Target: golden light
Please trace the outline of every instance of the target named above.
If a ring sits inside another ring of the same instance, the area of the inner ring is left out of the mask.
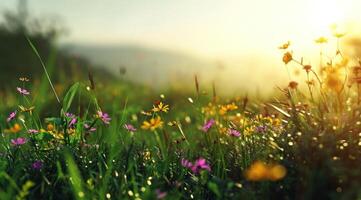
[[[346,1],[334,0],[314,0],[309,2],[309,18],[308,20],[313,31],[317,34],[322,35],[326,35],[330,33],[330,26],[337,24],[344,24],[346,19],[346,10],[347,10],[346,6],[349,5]]]

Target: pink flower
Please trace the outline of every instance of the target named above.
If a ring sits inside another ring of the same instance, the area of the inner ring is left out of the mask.
[[[163,192],[159,189],[155,189],[157,190],[155,191],[157,199],[163,199],[167,196],[167,192]]]
[[[39,160],[37,160],[33,163],[32,164],[32,168],[36,170],[40,170],[43,166],[43,162]]]
[[[234,129],[229,129],[228,131],[229,135],[236,137],[240,137],[240,132]]]
[[[215,122],[215,120],[213,119],[211,119],[205,123],[202,128],[203,133],[204,132],[208,132],[208,130],[212,127]]]
[[[15,110],[14,112],[12,112],[10,113],[8,119],[7,117],[7,122],[9,122],[15,118],[17,113]]]
[[[204,158],[200,158],[196,160],[194,164],[191,168],[192,172],[196,174],[199,173],[200,170],[204,170],[211,171],[210,166],[207,164],[205,159]]]
[[[135,132],[137,130],[133,125],[129,124],[125,124],[124,127],[127,131],[131,132]]]
[[[87,124],[84,124],[85,129],[87,129],[87,131],[92,132],[96,131],[96,128],[95,127],[91,127]]]
[[[194,164],[189,161],[185,159],[182,159],[181,162],[182,166],[183,166],[190,169],[194,174],[197,174],[201,171],[199,170],[204,170],[211,171],[211,169],[209,165],[204,158],[200,158],[196,160]]]
[[[100,119],[106,124],[110,124],[111,119],[107,113],[103,113],[102,111],[98,111],[97,114]]]
[[[19,87],[17,87],[17,91],[21,94],[24,95],[28,95],[31,93],[29,92],[25,89],[23,89]]]
[[[40,131],[33,129],[29,129],[28,132],[30,134],[36,134]]]
[[[70,121],[68,126],[70,127],[75,125],[77,121],[77,119],[76,118],[72,118]]]
[[[18,137],[20,138],[12,139],[11,140],[11,144],[14,146],[19,146],[25,144],[27,141],[27,139],[22,137]]]
[[[70,119],[68,126],[68,127],[72,127],[77,123],[77,119],[75,115],[71,113],[68,113],[68,112],[64,115]]]

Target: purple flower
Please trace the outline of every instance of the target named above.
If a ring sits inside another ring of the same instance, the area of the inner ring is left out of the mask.
[[[36,170],[40,170],[43,166],[43,162],[39,160],[37,160],[33,163],[32,164],[32,168]]]
[[[197,174],[201,171],[199,170],[204,170],[211,171],[211,169],[209,165],[204,158],[200,158],[196,160],[194,164],[189,161],[185,159],[182,159],[181,162],[182,166],[183,166],[190,169],[194,174]]]
[[[15,110],[14,112],[12,112],[10,113],[8,119],[7,117],[7,122],[9,122],[15,118],[17,113]]]
[[[204,170],[211,171],[211,170],[210,166],[209,166],[204,158],[200,158],[196,160],[194,164],[191,168],[192,172],[196,174],[199,173],[200,170]]]
[[[213,119],[211,119],[205,123],[202,128],[203,133],[204,132],[208,132],[208,130],[212,127],[215,122],[215,120]]]
[[[28,95],[31,93],[29,92],[25,89],[18,87],[17,86],[17,90],[20,94],[24,95]]]
[[[14,146],[19,146],[25,144],[27,141],[27,139],[22,137],[18,137],[20,138],[11,139],[11,144]]]
[[[158,199],[162,199],[166,197],[167,196],[167,192],[163,192],[159,189],[156,189],[155,191],[157,200]]]
[[[103,113],[102,111],[98,111],[97,114],[100,119],[106,124],[110,124],[110,121],[111,119],[107,113]]]
[[[229,135],[236,137],[240,137],[240,132],[234,129],[229,129],[228,131]]]
[[[36,134],[40,131],[33,129],[29,129],[28,132],[30,134]]]
[[[75,118],[75,115],[71,113],[67,112],[66,114],[65,112],[65,116],[71,118]]]
[[[137,130],[133,125],[129,124],[125,124],[124,127],[127,131],[131,132],[135,132]]]
[[[90,125],[86,124],[84,124],[85,129],[87,129],[87,131],[92,132],[96,131],[96,128],[94,127],[90,127]]]

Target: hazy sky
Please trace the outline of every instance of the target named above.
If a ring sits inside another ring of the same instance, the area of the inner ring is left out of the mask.
[[[69,42],[91,44],[130,44],[158,49],[179,51],[215,63],[221,63],[227,68],[222,75],[215,76],[216,82],[230,88],[237,90],[237,86],[245,86],[254,91],[256,88],[271,89],[278,84],[286,86],[289,80],[282,61],[282,53],[276,48],[281,44],[289,40],[292,42],[292,48],[298,58],[302,56],[307,64],[318,63],[319,47],[313,42],[318,37],[331,35],[329,30],[330,24],[337,23],[342,31],[346,31],[348,36],[361,34],[361,15],[359,10],[361,6],[361,0],[198,0],[28,0],[29,11],[32,15],[46,19],[52,16],[58,16],[62,24],[68,29],[70,34],[61,38],[60,43]],[[0,0],[0,10],[16,8],[17,0]],[[155,77],[170,77],[167,71]],[[337,41],[331,40],[328,45],[335,47]],[[145,69],[136,73],[149,73]],[[291,65],[289,69],[295,70],[298,68]]]
[[[271,54],[280,43],[287,40],[292,40],[296,44],[307,46],[313,44],[313,39],[324,33],[327,26],[335,21],[342,23],[348,20],[348,27],[351,21],[361,20],[361,15],[358,9],[361,8],[361,1],[355,0],[229,0],[223,1],[215,0],[110,0],[30,0],[28,2],[30,12],[37,16],[46,17],[50,15],[60,16],[64,25],[69,29],[70,34],[62,39],[62,41],[100,43],[132,43],[154,47],[179,50],[207,57],[218,57],[222,58],[262,52]],[[17,1],[13,0],[2,0],[0,4],[1,10],[15,8]]]

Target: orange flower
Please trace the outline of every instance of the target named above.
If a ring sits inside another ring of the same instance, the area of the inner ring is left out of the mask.
[[[285,177],[287,173],[287,171],[285,167],[279,164],[267,164],[263,162],[259,161],[256,161],[246,170],[245,175],[247,180],[252,181],[267,181],[265,180],[275,181],[279,180]]]
[[[52,124],[48,124],[47,127],[48,132],[49,131],[53,131],[54,129],[54,125]]]
[[[285,64],[287,64],[291,61],[292,61],[293,58],[291,53],[290,52],[286,52],[285,54],[284,52],[283,58],[284,59],[282,59]]]
[[[17,133],[22,130],[22,127],[17,123],[16,123],[11,127],[9,128],[11,129],[5,129],[4,132],[7,133]]]

